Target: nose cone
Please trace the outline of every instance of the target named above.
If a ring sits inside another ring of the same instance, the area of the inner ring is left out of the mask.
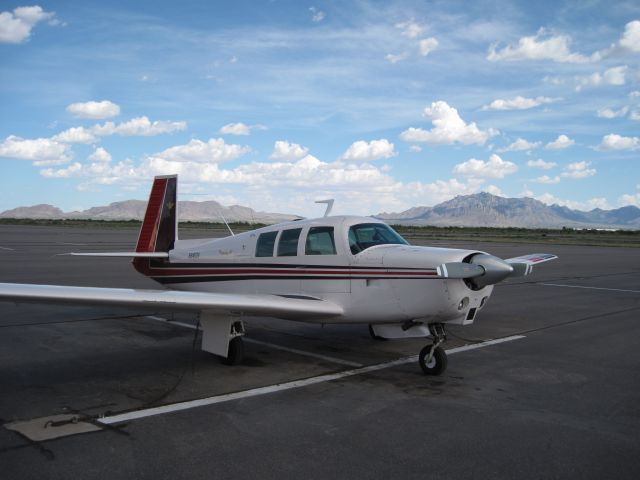
[[[479,287],[483,287],[488,285],[492,285],[501,281],[508,277],[513,271],[513,267],[502,259],[488,254],[480,254],[473,256],[471,263],[483,267],[485,271],[484,275],[475,278],[474,283]]]

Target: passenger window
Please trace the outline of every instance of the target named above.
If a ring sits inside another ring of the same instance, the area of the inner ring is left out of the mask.
[[[291,229],[282,231],[278,245],[278,256],[293,256],[297,255],[298,240],[302,229],[300,227],[296,229]]]
[[[334,227],[313,227],[309,229],[306,241],[305,250],[305,255],[335,255],[336,251],[334,239]]]
[[[272,257],[274,250],[275,240],[278,233],[277,231],[262,233],[259,237],[257,242],[256,251],[256,257]]]

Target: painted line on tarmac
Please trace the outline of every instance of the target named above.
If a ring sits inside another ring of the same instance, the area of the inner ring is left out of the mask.
[[[14,249],[12,248],[4,247],[0,246],[0,250],[14,251]]]
[[[363,367],[363,364],[320,354],[305,351],[287,347],[282,346],[268,342],[257,340],[250,338],[245,337],[244,339],[246,342],[255,344],[262,345],[275,349],[306,356],[313,357],[335,363],[357,368]]]
[[[640,293],[640,290],[610,288],[600,287],[584,286],[574,285],[558,284],[548,283],[538,283],[539,285],[548,286],[584,289],[598,290],[611,291],[621,292],[634,293]]]
[[[250,338],[246,337],[243,337],[245,342],[255,344],[266,346],[274,349],[288,352],[300,355],[311,357],[346,366],[358,368],[363,366],[363,364],[321,354],[300,350]],[[196,325],[186,323],[177,321],[173,321],[157,316],[147,316],[146,318],[192,329],[196,329]]]
[[[96,419],[97,422],[108,425],[124,422],[206,406],[283,391],[304,387],[394,367],[417,361],[419,356],[415,355],[383,363],[360,368],[283,383],[200,399],[182,402],[119,414]],[[525,338],[522,334],[508,337],[497,339],[450,349],[445,352],[450,355]]]

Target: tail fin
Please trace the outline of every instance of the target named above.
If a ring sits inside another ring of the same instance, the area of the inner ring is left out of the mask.
[[[173,248],[177,237],[177,174],[168,176],[159,176],[155,177],[149,199],[143,223],[140,232],[135,252],[167,252]]]

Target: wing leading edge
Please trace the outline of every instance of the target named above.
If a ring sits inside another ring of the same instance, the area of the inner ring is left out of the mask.
[[[294,298],[275,295],[241,294],[231,294],[162,290],[85,287],[27,284],[0,283],[0,301],[22,303],[75,304],[117,306],[176,311],[201,311],[268,316],[293,320],[310,320],[341,316],[344,312],[340,306],[327,301],[310,297],[298,297]]]
[[[557,259],[558,257],[552,254],[529,254],[504,260],[511,265],[514,270],[511,276],[514,277],[525,276],[531,273],[533,269],[533,265]]]

